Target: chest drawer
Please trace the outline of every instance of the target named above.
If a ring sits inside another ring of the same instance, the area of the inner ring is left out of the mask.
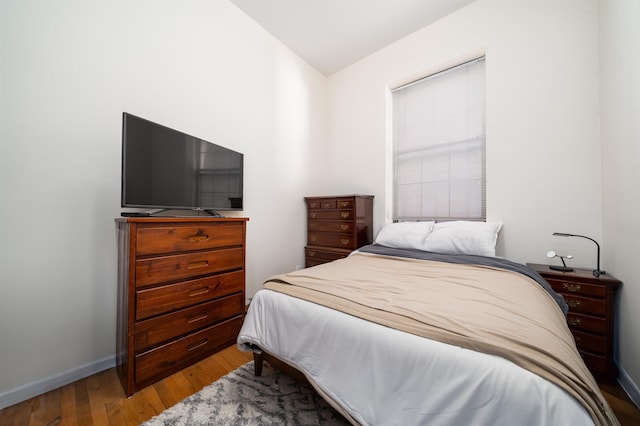
[[[556,292],[567,294],[567,295],[576,294],[583,296],[589,296],[599,298],[606,298],[606,287],[599,285],[590,284],[586,283],[559,279],[545,278]]]
[[[243,298],[241,293],[215,300],[142,321],[135,324],[135,343],[137,352],[143,352],[150,347],[171,339],[219,322],[228,318],[242,314],[243,306]]]
[[[201,303],[230,294],[243,291],[244,287],[244,274],[242,270],[228,273],[220,274],[198,279],[171,284],[158,287],[144,288],[136,291],[136,319],[140,320],[174,310]]]
[[[352,233],[354,229],[354,223],[347,221],[308,221],[308,230],[312,232],[319,232],[342,233]]]
[[[191,364],[196,360],[200,359],[208,353],[212,353],[225,347],[236,340],[242,323],[242,318],[238,317],[204,329],[141,354],[135,356],[135,380],[142,385],[152,382],[158,377],[162,377],[179,370],[185,366]]]
[[[313,211],[308,211],[308,219],[315,220],[313,219],[326,220],[353,220],[354,216],[353,210],[329,210],[325,211],[319,210]]]
[[[582,313],[604,316],[606,312],[606,301],[603,299],[597,299],[579,296],[574,294],[562,294],[569,307],[569,312]]]
[[[580,350],[586,351],[597,354],[605,354],[608,342],[604,336],[585,333],[575,330],[571,331],[573,333],[577,348]]]
[[[221,247],[238,246],[243,244],[243,227],[239,224],[208,224],[204,223],[198,225],[150,226],[142,226],[138,227],[136,235],[137,242],[136,247],[136,254],[139,256],[168,253],[209,249]]]
[[[225,249],[150,258],[144,258],[136,261],[135,268],[135,275],[136,287],[140,287],[164,282],[173,281],[195,277],[236,269],[241,269],[244,263],[243,258],[243,247]]]
[[[567,316],[567,322],[572,331],[575,330],[580,330],[593,333],[602,334],[607,333],[607,323],[605,318],[599,317],[594,317],[589,315],[585,315],[577,313],[570,311]]]
[[[343,248],[356,248],[355,242],[354,238],[350,235],[328,234],[318,233],[314,233],[308,232],[308,244],[313,245]]]

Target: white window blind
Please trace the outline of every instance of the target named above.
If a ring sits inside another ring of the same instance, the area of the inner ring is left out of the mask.
[[[438,219],[486,219],[485,194],[485,61],[482,57],[392,90],[394,149],[393,220]]]

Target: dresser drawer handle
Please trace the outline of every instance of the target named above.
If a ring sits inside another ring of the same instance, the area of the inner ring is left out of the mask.
[[[317,237],[315,236],[311,236],[310,239],[310,241],[315,242],[317,241]]]
[[[343,224],[340,226],[341,230],[344,230],[345,231],[349,229],[349,225]]]
[[[192,297],[208,293],[210,289],[209,287],[200,287],[202,288],[197,288],[190,291],[189,290],[188,296],[191,297]]]
[[[315,230],[317,228],[317,224],[315,223],[310,223],[309,225],[309,229],[311,229]]]
[[[565,289],[571,292],[576,292],[580,290],[581,289],[581,285],[577,284],[569,283],[564,282],[562,286]]]
[[[349,218],[350,215],[349,212],[341,212],[341,217],[347,219],[345,218]]]
[[[205,319],[208,317],[208,313],[202,313],[204,314],[197,315],[193,317],[187,319],[187,323],[194,323]]]
[[[344,201],[346,202],[341,202],[341,208],[342,206],[344,208],[349,207],[349,202],[348,202]]]
[[[204,261],[200,261],[192,262],[187,265],[187,269],[196,269],[204,267],[207,267],[209,264],[207,260],[202,260]]]
[[[341,239],[342,246],[343,245],[348,245],[350,241],[349,239]]]
[[[575,342],[577,343],[581,342],[581,337],[579,336],[574,336]]]
[[[206,241],[209,239],[209,235],[193,235],[195,236],[191,236],[188,238],[189,242],[193,242],[194,243]]]
[[[315,212],[311,212],[310,215],[311,218],[316,218],[316,214]]]
[[[324,208],[328,208],[327,209],[332,207],[332,203],[325,203],[324,206]]]
[[[208,343],[208,339],[206,337],[204,340],[200,342],[193,345],[188,346],[187,349],[188,351],[192,351],[201,347],[207,344]]]
[[[316,253],[315,251],[311,251],[307,254],[309,254],[309,257],[315,257]]]
[[[312,202],[308,205],[312,208],[316,208],[318,207],[318,203],[314,202]]]
[[[572,317],[568,317],[567,320],[568,324],[573,326],[581,324],[581,319],[579,318]]]
[[[567,303],[569,307],[574,308],[578,307],[581,303],[581,301],[575,300],[569,300],[571,299],[567,300]]]

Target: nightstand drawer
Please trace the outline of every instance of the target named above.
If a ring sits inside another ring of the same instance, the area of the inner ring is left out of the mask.
[[[200,224],[198,225],[172,226],[140,226],[137,231],[136,256],[146,255],[202,250],[220,247],[241,246],[243,242],[243,226],[239,224]]]
[[[318,260],[323,262],[337,260],[346,257],[351,251],[336,251],[324,250],[316,248],[311,248],[307,247],[305,250],[305,256],[307,260],[312,259]]]
[[[236,271],[228,273],[219,274],[203,278],[150,288],[141,289],[136,291],[136,319],[139,320],[201,303],[223,296],[242,291],[244,287],[244,271]]]
[[[574,295],[575,294],[562,294],[569,307],[569,311],[572,312],[586,313],[592,315],[597,315],[604,316],[606,312],[606,301],[603,299],[596,299]]]
[[[356,248],[354,240],[351,235],[344,235],[316,233],[311,233],[311,231],[308,235],[308,245],[315,245],[331,247],[342,248]]]
[[[610,374],[610,367],[606,357],[604,356],[595,354],[580,350],[580,354],[589,370],[594,374],[598,375],[603,374],[603,375]]]
[[[242,247],[234,248],[159,257],[137,260],[135,265],[136,283],[137,287],[195,277],[236,269],[242,269],[244,252]]]
[[[345,233],[351,234],[354,229],[354,225],[353,221],[308,221],[308,230],[314,232],[322,232]]]
[[[595,335],[573,330],[572,332],[578,349],[587,351],[591,353],[600,354],[604,355],[606,352],[608,342],[606,337],[599,335]]]
[[[135,324],[135,345],[137,351],[142,352],[153,346],[174,338],[214,324],[235,316],[241,315],[243,310],[243,301],[242,292],[235,295],[229,296],[153,318],[142,321]]]
[[[567,322],[569,326],[573,330],[579,330],[596,333],[603,334],[607,334],[607,323],[605,318],[589,316],[573,312],[569,312],[567,316]]]
[[[606,294],[606,288],[601,285],[596,285],[568,280],[546,278],[546,279],[555,291],[560,293],[577,294],[584,296],[592,296],[600,298],[605,298]]]

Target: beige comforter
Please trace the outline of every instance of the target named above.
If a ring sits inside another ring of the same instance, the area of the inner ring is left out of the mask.
[[[601,394],[596,383],[578,353],[562,312],[549,294],[530,278],[515,272],[474,265],[463,265],[360,253],[356,253],[348,258],[311,268],[274,277],[264,284],[267,288],[323,305],[370,321],[449,344],[503,357],[526,369],[535,373],[558,385],[581,402],[591,415],[595,424],[619,424]]]

